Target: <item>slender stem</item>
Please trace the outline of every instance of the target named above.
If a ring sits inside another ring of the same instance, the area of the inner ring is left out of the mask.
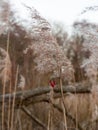
[[[9,95],[9,97],[8,110],[8,123],[7,121],[8,125],[8,130],[10,130],[10,122],[11,110],[11,97]],[[11,81],[10,79],[10,84],[9,93],[11,93]]]
[[[75,88],[75,92],[76,102],[76,112],[75,116],[76,120],[75,119],[76,130],[78,130],[78,106],[77,97],[76,90]],[[73,75],[74,85],[76,82],[76,80],[74,74]]]
[[[67,124],[66,113],[65,106],[64,97],[62,84],[61,72],[61,68],[60,71],[60,83],[61,93],[62,105],[64,117],[65,129],[66,130],[67,130]]]
[[[4,105],[5,100],[4,95],[5,97],[5,90],[6,82],[7,76],[6,78],[7,74],[6,67],[7,67],[7,63],[8,57],[7,59],[8,55],[9,43],[9,41],[10,33],[8,31],[7,44],[7,53],[5,65],[5,70],[4,74],[3,87],[3,95],[2,108],[2,130],[4,130],[4,118],[5,114],[3,113],[5,113],[4,109],[5,109],[4,107],[5,103]]]
[[[21,109],[19,108],[16,113],[15,119],[15,123],[14,128],[16,130],[17,128],[17,124],[19,124],[18,129],[18,130],[22,130],[21,117]]]
[[[12,105],[12,110],[11,123],[11,130],[13,130],[13,126],[14,114],[14,109],[15,103],[16,91],[17,85],[18,75],[19,67],[18,65],[16,73],[15,86],[14,92],[13,95],[14,93]]]
[[[21,109],[20,108],[22,104],[22,100],[24,93],[24,88],[22,88],[22,94],[20,100],[19,107],[17,111],[16,119],[16,123],[15,123],[16,125],[19,120],[19,129],[22,130],[22,128],[20,116],[20,111]],[[15,105],[15,104],[14,103],[14,105]]]
[[[47,130],[51,129],[50,128],[50,111],[49,109],[48,118],[48,123]]]
[[[49,109],[49,115],[48,128],[49,130],[53,130],[53,106],[54,98],[53,100],[54,92],[54,91],[52,87],[51,86],[50,93],[50,109],[49,107],[50,111]]]

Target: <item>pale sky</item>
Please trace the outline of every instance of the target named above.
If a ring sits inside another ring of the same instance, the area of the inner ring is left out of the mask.
[[[20,3],[24,3],[29,6],[32,7],[33,7],[38,10],[41,15],[45,18],[53,21],[58,21],[64,23],[65,25],[69,25],[73,24],[74,21],[82,19],[88,19],[93,22],[94,20],[94,22],[98,22],[98,11],[95,12],[91,11],[87,13],[83,14],[85,15],[80,15],[80,14],[83,10],[85,7],[92,6],[98,6],[98,0],[11,0],[20,11],[21,13],[19,14],[24,15],[25,18],[26,16],[26,15],[23,10],[21,6],[20,7]]]

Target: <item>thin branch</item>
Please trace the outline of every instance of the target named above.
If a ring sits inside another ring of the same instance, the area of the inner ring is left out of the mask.
[[[22,109],[25,113],[27,115],[38,124],[42,127],[45,129],[43,130],[47,130],[47,128],[45,124],[43,123],[37,118],[24,106],[23,105]]]
[[[66,110],[64,111],[67,113],[65,113],[68,118],[72,120],[75,125],[76,123],[76,119],[68,112],[67,111],[66,107],[64,106]],[[53,107],[57,109],[57,110],[63,114],[63,109],[58,105],[52,102]],[[77,125],[78,129],[79,130],[83,130],[82,126],[78,123]],[[49,102],[48,101],[48,103],[49,103]]]

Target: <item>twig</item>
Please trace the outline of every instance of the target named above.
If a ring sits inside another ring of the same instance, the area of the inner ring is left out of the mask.
[[[43,130],[47,130],[47,128],[45,124],[43,123],[37,118],[24,106],[23,105],[22,109],[26,114],[27,115],[38,124],[42,127],[45,129]]]
[[[66,111],[66,116],[73,121],[74,124],[76,124],[76,119],[73,117],[72,116],[69,112],[68,113],[66,109],[65,113]],[[58,105],[54,103],[53,105],[55,109],[56,108],[59,112],[63,113],[63,109]],[[77,126],[79,130],[83,130],[83,129],[79,123],[77,123]],[[64,105],[65,109],[67,108],[65,107]]]

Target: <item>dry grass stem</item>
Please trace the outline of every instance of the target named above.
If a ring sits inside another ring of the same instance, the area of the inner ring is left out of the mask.
[[[4,71],[5,69],[4,74],[3,87],[3,96],[5,95],[5,90],[7,77],[7,63],[10,61],[6,61],[9,59],[7,58],[8,56],[9,43],[10,33],[8,31],[7,44],[7,54],[5,64],[5,66]],[[4,105],[5,100],[4,97],[3,97],[2,106],[2,130],[4,130],[4,119],[5,113],[4,115],[5,112],[5,108],[4,107],[5,103]]]
[[[11,130],[13,130],[13,126],[14,118],[14,112],[15,100],[16,93],[17,85],[18,78],[19,66],[17,66],[16,75],[15,83],[14,94],[13,92],[14,95],[12,105],[12,109],[11,122]]]

